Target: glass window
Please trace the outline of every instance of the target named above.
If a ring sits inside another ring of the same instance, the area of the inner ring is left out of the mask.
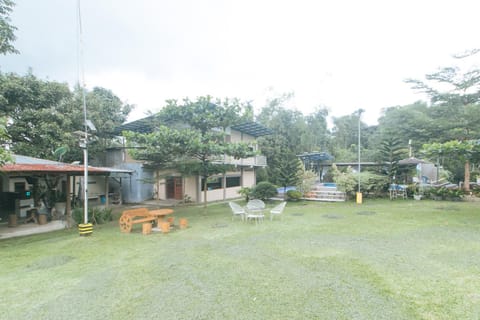
[[[240,186],[240,176],[234,176],[230,177],[226,177],[226,187],[228,188],[232,187],[236,187]]]
[[[222,177],[212,177],[207,179],[207,190],[211,190],[220,189],[223,187],[222,184]],[[204,181],[205,181],[202,177],[201,187],[202,189],[200,190],[204,191]]]
[[[25,192],[26,188],[25,183],[23,182],[15,182],[14,185],[14,192],[16,193],[23,194]]]

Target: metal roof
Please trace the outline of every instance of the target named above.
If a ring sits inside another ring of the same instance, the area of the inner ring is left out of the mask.
[[[322,161],[333,160],[334,158],[333,156],[326,152],[313,152],[309,153],[305,153],[298,155],[297,156],[303,160],[301,161],[315,162]]]
[[[409,158],[403,159],[399,161],[398,160],[398,164],[403,165],[415,165],[421,163],[428,163],[427,161],[413,157],[411,157]]]
[[[115,129],[115,133],[120,135],[123,131],[131,131],[141,133],[149,133],[153,131],[154,129],[154,122],[156,115],[152,115],[147,117],[127,123],[123,124]]]
[[[258,123],[254,122],[245,122],[245,123],[233,125],[231,128],[232,129],[248,134],[255,137],[258,137],[272,134],[273,132],[272,130]]]
[[[152,132],[155,128],[156,120],[156,115],[152,115],[147,117],[121,125],[115,129],[115,134],[120,134],[124,131],[131,131],[141,133],[148,133]],[[231,126],[231,130],[232,129],[257,137],[272,134],[273,132],[271,129],[267,128],[260,124],[255,122],[243,122],[245,123],[238,124]]]
[[[13,155],[15,163],[9,163],[0,167],[0,171],[9,174],[59,174],[80,175],[84,174],[84,165],[70,164],[25,156]],[[118,169],[114,168],[96,167],[88,166],[88,173],[92,175],[109,175],[113,173],[131,173],[131,170]]]

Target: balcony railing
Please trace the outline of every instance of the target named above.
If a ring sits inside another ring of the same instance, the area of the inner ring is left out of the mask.
[[[216,157],[213,161],[217,163],[228,164],[240,166],[254,166],[265,167],[267,164],[266,157],[261,155],[257,156],[251,157],[248,158],[236,159],[234,157],[230,156],[224,156]]]

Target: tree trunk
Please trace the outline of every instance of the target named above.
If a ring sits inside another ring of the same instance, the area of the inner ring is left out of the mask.
[[[204,208],[208,207],[207,206],[207,177],[203,177],[204,179],[204,183],[203,187],[204,191]]]
[[[464,190],[466,191],[470,191],[470,164],[469,160],[466,160],[465,164],[464,181]]]
[[[67,228],[71,228],[70,221],[71,223],[71,176],[69,175],[67,175],[66,188],[66,192],[67,196],[66,201],[65,215],[66,225]]]

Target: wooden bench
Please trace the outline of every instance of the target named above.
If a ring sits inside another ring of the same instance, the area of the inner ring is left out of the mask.
[[[133,225],[146,222],[151,222],[157,219],[155,216],[150,214],[149,210],[146,208],[137,208],[123,211],[122,215],[119,220],[119,224],[121,232],[128,233],[132,231]]]

